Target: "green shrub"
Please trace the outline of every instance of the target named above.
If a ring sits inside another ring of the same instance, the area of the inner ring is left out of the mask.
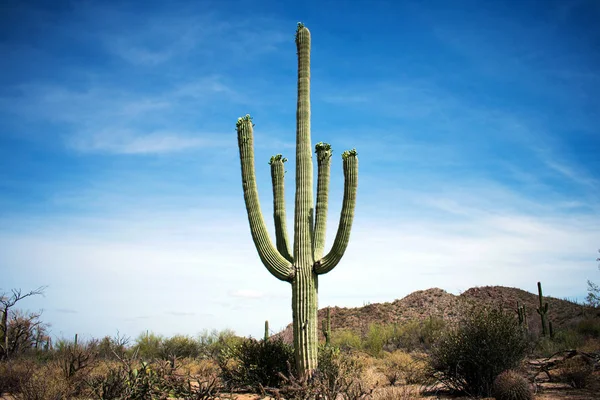
[[[456,328],[449,331],[439,339],[432,349],[431,356],[431,364],[434,370],[438,371],[440,381],[450,388],[474,396],[489,395],[494,380],[500,372],[516,367],[526,354],[528,345],[513,315],[508,315],[499,310],[472,306],[466,309]]]
[[[346,328],[341,330],[336,330],[332,332],[331,345],[338,348],[343,351],[348,351],[352,349],[357,350],[361,349],[362,345],[361,337],[355,332]]]
[[[493,395],[496,400],[533,400],[533,393],[529,382],[523,377],[513,370],[508,370],[499,374],[494,381],[493,386]]]
[[[382,357],[383,355],[384,346],[390,341],[394,335],[394,325],[370,324],[369,328],[361,344],[361,348],[373,357]]]
[[[560,330],[555,334],[554,338],[544,337],[540,337],[535,346],[535,354],[544,357],[549,357],[556,353],[561,351],[575,349],[584,344],[584,338],[577,331],[570,329],[566,329],[564,330]]]
[[[190,337],[182,335],[175,335],[162,341],[160,345],[160,354],[162,359],[171,360],[174,358],[197,358],[200,354],[200,345],[197,341]]]
[[[149,360],[157,359],[161,358],[161,346],[164,339],[161,335],[158,335],[153,333],[145,332],[147,333],[140,334],[135,341],[135,345],[133,347],[133,351],[137,353],[137,356],[141,357],[142,359]]]
[[[221,371],[221,376],[225,385],[232,389],[246,388],[259,389],[263,387],[281,387],[282,379],[279,374],[287,375],[291,367],[293,373],[294,359],[293,347],[285,343],[280,339],[272,339],[265,341],[258,341],[251,338],[245,340],[240,344],[224,348],[218,360]]]
[[[391,337],[388,342],[388,350],[392,351],[398,349],[402,349],[410,351],[417,349],[424,351],[428,351],[436,340],[444,330],[446,325],[444,320],[440,318],[430,317],[423,321],[418,321],[414,320],[394,325]]]
[[[578,333],[584,336],[596,338],[600,338],[600,318],[590,318],[582,320],[578,323],[577,328]]]
[[[205,330],[198,336],[197,341],[199,346],[200,358],[209,359],[217,360],[222,351],[227,348],[236,346],[241,344],[246,339],[236,335],[234,331],[227,329],[221,331],[213,330],[211,331]]]

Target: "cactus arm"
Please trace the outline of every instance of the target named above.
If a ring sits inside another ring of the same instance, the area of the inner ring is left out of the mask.
[[[316,262],[314,266],[315,273],[320,274],[324,274],[332,270],[340,261],[348,245],[354,214],[358,181],[358,161],[357,154],[355,150],[346,151],[342,154],[344,175],[344,194],[342,207],[338,229],[332,248],[326,256]]]
[[[277,278],[284,281],[292,281],[295,272],[289,261],[282,256],[273,245],[269,237],[267,229],[261,212],[256,181],[254,163],[253,134],[253,126],[250,115],[246,115],[245,117],[239,118],[236,125],[238,136],[238,142],[240,154],[244,198],[248,216],[251,234],[261,260],[269,272]]]
[[[328,197],[330,177],[331,156],[332,154],[331,146],[326,143],[320,142],[315,145],[315,152],[317,156],[318,175],[317,182],[317,197],[315,211],[314,246],[314,259],[317,260],[321,259],[324,251],[326,235],[326,226],[328,207]]]
[[[284,163],[288,160],[278,153],[278,155],[272,156],[269,162],[271,169],[271,174],[273,190],[273,213],[276,238],[276,246],[281,255],[291,263],[293,260],[291,254],[287,231],[285,202],[284,179],[285,170]]]

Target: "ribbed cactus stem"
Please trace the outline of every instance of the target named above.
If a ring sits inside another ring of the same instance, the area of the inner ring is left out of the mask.
[[[318,142],[315,147],[315,152],[317,156],[318,177],[317,180],[317,198],[315,212],[314,251],[314,259],[318,260],[322,258],[324,250],[326,237],[326,227],[328,208],[328,199],[330,176],[330,171],[332,151],[331,147],[328,143]]]
[[[355,149],[342,154],[344,173],[344,196],[339,226],[332,249],[323,258],[328,204],[331,146],[325,143],[318,143],[315,148],[318,166],[317,199],[316,210],[313,206],[313,166],[311,146],[310,67],[311,36],[309,30],[299,22],[296,34],[298,61],[298,88],[296,128],[296,155],[294,221],[294,240],[292,248],[287,238],[284,193],[284,158],[280,155],[273,156],[270,161],[273,192],[276,245],[271,242],[261,213],[255,176],[252,120],[249,115],[239,118],[236,124],[241,161],[244,196],[252,237],[262,262],[274,276],[292,284],[292,302],[294,345],[297,371],[302,378],[311,375],[317,366],[318,332],[318,300],[317,295],[318,275],[328,272],[338,264],[348,245],[355,206],[358,177],[358,161]]]
[[[539,307],[536,311],[537,311],[541,318],[542,330],[542,335],[545,336],[548,334],[547,311],[548,313],[548,302],[544,303],[541,282],[537,282],[538,289]]]
[[[287,233],[286,213],[285,202],[284,180],[285,170],[284,163],[288,161],[280,154],[272,156],[269,162],[271,169],[271,173],[273,192],[273,211],[276,239],[276,246],[281,255],[290,262],[293,260]]]
[[[340,261],[348,245],[354,216],[354,212],[356,201],[356,197],[358,182],[358,159],[356,150],[342,152],[344,176],[344,193],[338,229],[332,248],[327,255],[315,263],[315,272],[318,274],[324,274],[332,270]]]
[[[252,237],[261,260],[269,272],[277,278],[286,281],[291,281],[294,275],[294,271],[290,262],[284,257],[279,252],[273,245],[269,237],[265,222],[261,212],[256,181],[254,162],[253,126],[251,117],[247,115],[244,117],[239,118],[236,125],[238,137],[238,143],[240,154],[244,196]]]

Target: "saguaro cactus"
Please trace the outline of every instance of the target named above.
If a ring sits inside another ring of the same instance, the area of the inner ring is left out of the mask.
[[[330,346],[331,340],[331,319],[330,308],[328,307],[326,311],[326,316],[322,321],[322,332],[325,338],[325,342],[326,346]]]
[[[519,325],[523,332],[527,332],[528,330],[528,325],[526,309],[525,305],[520,305],[519,301],[517,301],[517,309]]]
[[[542,336],[546,336],[548,332],[548,324],[547,320],[548,304],[543,302],[543,296],[541,282],[537,282],[538,290],[539,304],[539,308],[535,311],[537,311],[541,318],[542,330]]]
[[[264,331],[264,342],[267,342],[269,338],[270,334],[269,333],[269,324],[268,320],[265,320]]]
[[[275,247],[270,239],[260,207],[255,176],[253,141],[253,124],[250,115],[239,118],[236,125],[240,155],[244,196],[252,237],[261,260],[269,272],[280,280],[291,283],[294,344],[297,372],[302,376],[310,375],[317,366],[318,333],[317,320],[318,301],[317,297],[318,275],[331,271],[340,261],[348,245],[354,213],[358,180],[358,161],[356,150],[342,152],[344,176],[344,194],[338,230],[331,250],[323,256],[324,252],[331,154],[331,147],[325,143],[318,143],[315,148],[318,169],[316,207],[313,209],[313,166],[310,130],[310,56],[311,40],[310,31],[300,22],[296,32],[296,40],[298,59],[298,87],[296,133],[296,182],[293,248],[290,248],[285,221],[284,180],[284,158],[280,155],[273,156],[270,161],[274,201],[274,218],[276,238]]]

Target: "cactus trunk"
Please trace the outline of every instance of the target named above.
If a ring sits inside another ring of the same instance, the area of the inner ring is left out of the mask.
[[[260,208],[254,166],[253,127],[251,115],[239,118],[236,125],[240,155],[244,196],[252,237],[262,262],[270,273],[280,280],[291,283],[294,342],[297,373],[302,377],[310,376],[317,366],[318,332],[318,275],[331,271],[340,261],[347,247],[354,214],[358,181],[358,161],[356,150],[342,152],[344,176],[344,194],[338,230],[331,250],[324,257],[325,231],[326,227],[331,147],[325,143],[317,143],[316,150],[318,160],[317,207],[313,208],[313,167],[310,128],[310,55],[311,41],[309,29],[298,23],[296,38],[298,61],[298,83],[296,145],[296,180],[293,250],[289,245],[285,220],[284,171],[283,163],[287,160],[279,154],[272,157],[270,163],[273,188],[276,244],[271,243]]]
[[[298,275],[292,284],[292,305],[294,341],[294,348],[297,371],[305,371],[305,373],[311,373],[317,366],[318,333],[317,328],[317,310],[318,312],[317,295],[318,277],[310,269],[303,271],[298,271]]]

